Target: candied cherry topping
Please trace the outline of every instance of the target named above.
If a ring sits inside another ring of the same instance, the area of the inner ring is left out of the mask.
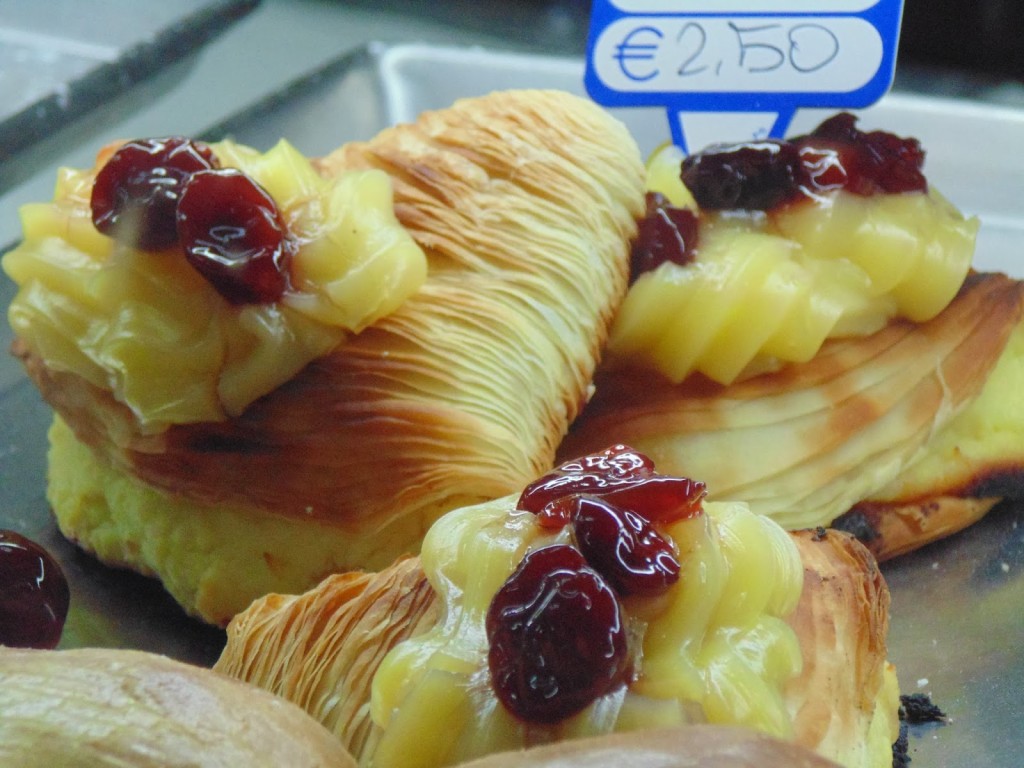
[[[69,608],[70,594],[66,578],[52,556],[36,543],[14,531],[0,530],[0,645],[52,649],[58,644]]]
[[[918,192],[927,190],[927,181],[922,171],[925,155],[919,141],[913,138],[903,138],[884,131],[863,132],[856,128],[856,116],[844,112],[827,119],[809,134],[792,140],[802,155],[803,185],[819,190],[831,189],[838,185],[855,194],[866,196],[878,193]]]
[[[625,683],[630,673],[627,638],[617,598],[603,578],[586,563],[581,553],[569,545],[553,545],[530,552],[495,595],[486,616],[486,631],[489,643],[488,662],[495,694],[512,714],[528,722],[555,723],[580,711],[597,698]]]
[[[635,280],[642,273],[653,270],[665,262],[671,262],[683,267],[692,261],[698,242],[698,219],[696,213],[690,209],[673,207],[662,194],[649,192],[646,197],[646,216],[638,222],[638,232],[632,246],[631,257],[631,280]]]
[[[624,445],[615,445],[605,450],[563,464],[525,488],[516,507],[540,516],[542,525],[549,528],[558,528],[570,521],[573,506],[561,499],[576,495],[600,496],[615,504],[643,515],[648,521],[668,523],[699,514],[705,491],[704,484],[690,479],[660,475],[655,472],[653,462],[647,457]]]
[[[769,210],[794,198],[800,193],[796,175],[799,157],[796,147],[790,144],[774,141],[757,141],[728,145],[715,145],[702,152],[686,157],[682,164],[682,180],[702,209],[717,210]]]
[[[673,544],[659,533],[646,518],[629,509],[609,503],[605,498],[584,496],[576,498],[577,507],[572,522],[576,542],[586,561],[606,579],[619,595],[636,595],[653,596],[662,594],[679,580],[680,566]]]
[[[839,188],[860,196],[927,191],[927,182],[922,172],[924,153],[917,139],[900,137],[884,131],[863,132],[856,128],[856,117],[849,113],[839,113],[825,121],[809,134],[786,141],[767,140],[714,146],[684,159],[681,169],[681,178],[703,210],[751,210],[768,211],[797,200]]]
[[[97,174],[91,195],[92,222],[99,231],[131,246],[146,250],[158,250],[172,245],[177,241],[176,208],[184,185],[194,173],[217,167],[217,160],[207,145],[181,137],[136,139],[118,148]]]
[[[275,202],[266,191],[247,175],[235,169],[201,171],[193,175],[185,186],[177,210],[177,226],[179,237],[189,263],[208,280],[223,297],[233,304],[265,303],[277,301],[289,286],[288,266],[296,248]]]

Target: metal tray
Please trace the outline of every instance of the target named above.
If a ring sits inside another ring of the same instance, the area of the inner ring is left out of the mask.
[[[893,595],[890,657],[897,666],[904,693],[928,692],[950,717],[947,725],[915,726],[911,732],[910,754],[916,766],[1018,768],[1024,763],[1024,517],[1024,506],[1003,505],[970,530],[883,567]],[[347,55],[207,132],[206,138],[229,136],[264,149],[283,135],[308,154],[322,154],[346,141],[368,138],[387,124],[412,119],[420,110],[445,106],[456,98],[509,87],[554,87],[581,92],[582,62],[571,59],[546,58],[473,49],[373,45]],[[154,581],[102,566],[64,541],[56,530],[44,498],[46,437],[50,413],[13,359],[0,357],[0,527],[13,528],[39,541],[59,558],[72,584],[72,606],[61,647],[92,646],[140,648],[203,664],[211,664],[222,648],[223,633],[188,619]],[[1024,112],[897,94],[865,113],[863,124],[919,136],[929,151],[928,176],[965,211],[981,216],[983,225],[976,265],[1024,276],[1018,254],[1024,242],[1024,154]],[[647,152],[668,135],[664,114],[657,110],[618,111]],[[14,292],[6,278],[0,280],[0,305],[7,306]],[[794,130],[813,124],[817,114],[798,115]],[[11,332],[3,323],[0,344],[9,347]]]

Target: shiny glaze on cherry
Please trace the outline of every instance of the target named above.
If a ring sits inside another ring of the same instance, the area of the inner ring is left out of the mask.
[[[917,139],[899,137],[884,131],[863,132],[856,128],[856,119],[851,113],[840,113],[825,121],[809,134],[786,141],[765,140],[714,146],[684,159],[680,177],[703,210],[747,210],[770,211],[780,206],[838,189],[862,196],[927,191],[927,182],[922,172],[924,153]]]
[[[98,230],[130,246],[145,250],[159,250],[173,245],[177,240],[175,216],[178,201],[185,183],[196,172],[217,167],[217,160],[207,145],[182,137],[136,139],[121,145],[99,171],[93,186],[90,203],[93,223]]]
[[[495,696],[514,715],[530,723],[555,723],[579,712],[596,699],[626,683],[630,670],[627,637],[616,595],[601,576],[588,565],[577,549],[566,545],[553,545],[529,552],[492,600],[486,619],[486,632],[489,643],[488,664]]]
[[[636,279],[642,273],[654,270],[666,261],[684,267],[693,260],[698,241],[698,217],[691,209],[673,207],[663,195],[649,192],[646,196],[646,216],[638,222],[638,232],[631,249],[631,281]]]
[[[66,578],[52,556],[36,543],[14,531],[0,530],[0,646],[51,649],[58,645],[69,608],[70,592]]]
[[[801,152],[804,184],[813,192],[817,192],[840,188],[857,195],[892,194],[927,191],[927,181],[922,171],[925,153],[917,139],[900,137],[885,131],[862,132],[856,126],[856,117],[849,113],[838,113],[821,124],[809,135],[792,139]]]
[[[679,578],[681,567],[674,544],[657,530],[657,526],[701,514],[704,485],[687,479],[658,475],[650,458],[622,444],[565,463],[524,489],[517,508],[536,514],[539,526],[555,532],[571,525],[571,544],[556,544],[530,552],[493,598],[486,620],[489,649],[488,662],[495,694],[509,711],[527,722],[552,723],[574,714],[627,680],[631,666],[619,599],[625,596],[652,597],[665,593]]]
[[[687,478],[664,476],[655,472],[653,461],[625,445],[614,445],[606,450],[564,463],[525,488],[518,501],[517,508],[540,515],[545,527],[557,528],[570,521],[571,505],[558,500],[575,495],[590,495],[603,497],[610,502],[640,514],[650,522],[666,524],[699,514],[705,491],[704,484]]]
[[[572,519],[574,540],[588,564],[604,577],[620,596],[640,595],[653,597],[664,593],[678,581],[681,568],[673,543],[658,532],[646,518],[628,508],[609,503],[604,497],[576,497],[577,507]]]
[[[226,299],[233,304],[268,303],[278,300],[288,287],[288,268],[296,247],[288,232],[277,205],[268,193],[247,175],[235,169],[202,171],[193,175],[185,186],[177,207],[177,231],[188,262]]]

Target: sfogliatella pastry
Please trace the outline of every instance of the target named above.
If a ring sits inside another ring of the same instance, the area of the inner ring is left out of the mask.
[[[0,649],[0,764],[22,768],[186,768],[223,768],[227,766],[286,766],[297,768],[355,768],[353,759],[330,733],[296,706],[239,681],[157,655],[127,650],[85,649],[62,651]]]
[[[20,290],[8,313],[17,336],[15,351],[57,415],[52,429],[48,497],[64,533],[104,561],[155,574],[189,612],[220,625],[260,594],[306,589],[329,573],[356,567],[380,568],[417,547],[430,522],[452,507],[505,495],[551,465],[556,447],[585,400],[611,317],[626,288],[630,242],[643,208],[643,164],[627,130],[592,103],[561,93],[522,90],[466,100],[311,163],[284,143],[264,154],[227,142],[206,145],[181,139],[134,141],[102,153],[95,170],[62,172],[54,202],[24,209],[25,241],[3,261]]]
[[[798,745],[845,766],[890,766],[898,729],[899,694],[894,669],[886,660],[889,594],[871,554],[849,534],[823,530],[791,534],[741,503],[705,502],[701,483],[657,473],[648,458],[622,445],[560,466],[515,495],[450,512],[431,527],[419,558],[407,558],[377,573],[335,575],[301,596],[268,595],[237,616],[228,627],[228,643],[215,668],[296,702],[338,736],[362,766],[428,768],[551,742],[652,728],[685,728],[693,724],[737,725]]]
[[[1024,493],[1024,420],[1012,403],[1024,380],[1024,284],[1001,275],[978,275],[970,270],[978,221],[965,218],[925,180],[920,143],[883,132],[861,132],[850,114],[839,114],[807,135],[787,141],[715,146],[685,160],[673,147],[661,150],[649,160],[649,208],[635,252],[634,280],[612,331],[608,354],[595,381],[596,393],[561,450],[568,457],[620,439],[649,454],[666,471],[691,473],[707,482],[710,499],[742,500],[791,529],[836,523],[856,533],[880,559],[903,553],[972,524],[1000,498]]]

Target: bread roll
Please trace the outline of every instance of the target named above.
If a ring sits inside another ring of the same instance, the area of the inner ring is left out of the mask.
[[[256,688],[210,671],[144,652],[100,649],[57,651],[14,650],[0,647],[0,763],[21,768],[98,768],[106,766],[121,768],[221,768],[262,765],[301,768],[354,768],[355,762],[335,737],[296,706]]]
[[[830,768],[838,765],[808,750],[746,729],[723,726],[693,725],[688,727],[615,734],[547,745],[514,752],[500,753],[461,764],[463,768],[514,768],[519,765],[534,768],[698,768]]]

